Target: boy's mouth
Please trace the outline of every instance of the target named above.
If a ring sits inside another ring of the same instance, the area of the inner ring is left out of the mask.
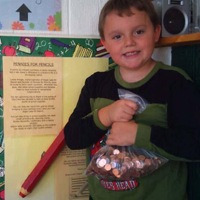
[[[130,52],[123,54],[124,56],[128,57],[133,56],[139,53],[139,51],[133,51],[135,52]]]

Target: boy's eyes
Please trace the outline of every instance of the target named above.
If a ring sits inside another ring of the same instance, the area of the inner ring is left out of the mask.
[[[137,35],[141,35],[140,34],[144,33],[144,30],[138,30],[134,33]]]
[[[138,30],[134,32],[135,35],[139,35],[144,33],[146,31],[142,30]],[[115,40],[117,40],[121,38],[123,36],[121,35],[114,35],[113,38]]]
[[[116,40],[121,38],[121,35],[116,35],[112,38]]]

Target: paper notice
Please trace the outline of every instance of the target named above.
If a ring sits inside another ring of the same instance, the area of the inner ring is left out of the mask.
[[[61,58],[28,57],[3,57],[4,102],[4,119],[4,130],[5,136],[28,135],[37,135],[56,134],[62,129],[62,62]]]
[[[70,149],[66,147],[61,153],[58,159],[57,158],[56,173],[56,183],[55,187],[56,191],[62,191],[60,192],[56,192],[56,200],[62,199],[71,200],[77,199],[84,200],[88,200],[89,196],[87,177],[82,175],[86,167],[86,154],[85,150],[70,150]],[[59,182],[64,184],[58,184]]]

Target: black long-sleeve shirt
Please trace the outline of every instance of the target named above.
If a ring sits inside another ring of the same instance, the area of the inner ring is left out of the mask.
[[[143,134],[138,132],[135,145],[149,149],[159,151],[151,147],[155,146],[172,155],[188,159],[200,159],[200,93],[194,84],[182,70],[177,68],[164,65],[163,63],[157,62],[157,63],[153,70],[142,80],[135,83],[126,83],[121,79],[118,68],[105,72],[98,72],[87,79],[81,92],[79,100],[75,109],[65,127],[65,136],[67,145],[73,149],[79,149],[88,147],[99,140],[107,132],[107,128],[100,123],[97,113],[99,109],[119,99],[117,91],[118,88],[123,88],[141,96],[148,101],[150,105],[148,107],[142,114],[135,116],[135,120],[139,125],[138,131],[143,130]]]

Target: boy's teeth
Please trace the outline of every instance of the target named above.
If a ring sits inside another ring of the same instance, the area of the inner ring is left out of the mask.
[[[131,53],[126,53],[127,56],[133,55],[137,53],[138,52],[129,52]]]

